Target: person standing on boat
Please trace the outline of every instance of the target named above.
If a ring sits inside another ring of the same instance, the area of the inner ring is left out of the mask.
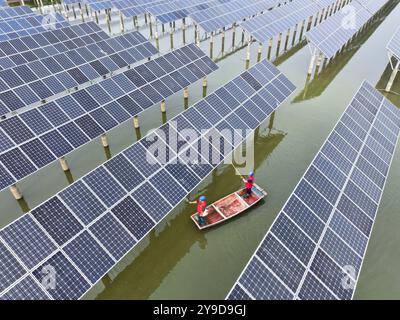
[[[244,198],[247,198],[251,196],[253,184],[254,184],[254,172],[251,171],[248,176],[247,179],[243,179],[245,178],[242,176],[241,177],[244,182],[245,182],[246,194],[245,193]]]
[[[191,204],[197,204],[197,210],[196,208],[198,219],[199,225],[202,226],[206,223],[205,218],[206,214],[205,210],[207,205],[205,196],[200,196],[199,200],[197,201],[188,202]]]

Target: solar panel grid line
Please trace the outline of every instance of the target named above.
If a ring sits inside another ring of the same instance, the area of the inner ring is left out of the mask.
[[[47,77],[40,79],[38,78],[30,79],[30,81],[24,82],[13,68],[0,71],[0,75],[3,72],[13,72],[15,79],[19,78],[18,82],[9,83],[14,86],[8,88],[8,90],[3,92],[0,99],[3,101],[4,107],[9,109],[8,113],[19,109],[48,98],[71,89],[71,86],[78,87],[86,82],[101,78],[115,71],[131,65],[133,61],[138,62],[137,58],[144,59],[144,56],[138,52],[138,57],[133,56],[130,51],[139,48],[145,48],[147,56],[151,55],[156,51],[155,47],[146,40],[140,43],[134,44],[129,43],[128,48],[126,45],[119,50],[112,53],[112,56],[117,55],[122,59],[121,66],[112,61],[114,66],[107,66],[104,59],[110,59],[105,52],[101,58],[97,58],[91,53],[92,57],[86,59],[82,57],[76,49],[61,54],[65,60],[70,61],[69,68],[64,68],[60,65],[62,69],[54,72],[49,71]],[[48,89],[48,93],[40,94],[34,92],[40,87],[36,87],[37,83],[44,83],[46,80],[58,83],[62,88],[57,87]],[[10,109],[10,104],[7,94],[13,94],[22,104],[22,106],[13,110]],[[91,68],[93,75],[84,76],[87,81],[71,74],[75,70],[81,74],[84,67]],[[14,91],[25,88],[31,92],[29,102],[24,103],[24,99]],[[73,53],[80,57],[81,61],[74,63],[68,58],[67,53]],[[60,77],[63,75],[70,77],[75,83],[62,83],[56,76]],[[25,65],[32,71],[33,63],[39,63],[44,66],[42,60],[38,60]],[[130,61],[125,60],[120,56],[124,53],[128,54]],[[92,66],[97,62],[102,69],[98,71]],[[112,44],[112,40],[118,41],[128,36],[126,34],[117,39],[110,38]],[[5,110],[1,113],[4,115]]]
[[[31,16],[24,18],[19,18],[13,19],[13,26],[18,27],[17,29],[13,28],[9,25],[9,21],[0,22],[0,40],[13,39],[25,35],[37,33],[46,31],[50,28],[54,28],[58,29],[64,26],[68,26],[70,24],[59,14],[55,12],[53,20],[47,21],[43,24],[45,17],[38,15]],[[21,22],[25,22],[26,24],[30,24],[30,26],[22,25]]]
[[[59,135],[60,136],[65,138],[64,140],[66,141],[69,146],[68,150],[66,150],[66,154],[64,151],[62,155],[62,156],[64,156],[82,145],[83,145],[89,142],[95,138],[95,137],[90,137],[82,128],[80,129],[88,139],[84,143],[77,146],[72,145],[70,139],[60,132],[60,128],[70,123],[74,123],[77,119],[81,119],[85,116],[88,116],[91,121],[99,125],[99,129],[103,127],[97,120],[90,115],[92,113],[97,110],[100,110],[103,106],[103,105],[99,105],[99,106],[92,110],[90,110],[82,114],[80,114],[74,118],[72,118],[65,123],[63,123],[58,126],[50,125],[49,128],[42,132],[41,134],[30,137],[29,137],[23,141],[20,146],[28,144],[39,137],[46,146],[48,144],[42,139],[51,133],[55,133]],[[148,83],[144,83],[141,87],[132,88],[129,92],[125,93],[124,96],[129,96],[132,92],[136,92],[141,90],[141,89],[154,82],[154,81],[158,81],[156,78],[155,80]],[[48,165],[55,160],[58,159],[61,155],[56,155],[56,154],[52,152],[55,156],[54,160],[50,162],[46,165],[40,167],[40,168],[35,165],[35,168],[40,169],[41,169]],[[191,63],[195,63],[198,61],[204,61],[202,60],[205,56],[204,52],[203,54],[202,52],[201,56],[192,61],[189,62]],[[185,66],[187,65],[182,65],[175,70],[172,70],[171,73],[173,73],[187,67]],[[108,102],[104,105],[108,105],[113,101],[115,102],[122,98],[118,97]],[[116,119],[116,125],[126,121],[132,117],[130,116],[126,119],[121,122]],[[21,117],[18,115],[15,116],[6,120],[4,121],[10,121],[9,119],[18,119]],[[11,137],[7,134],[0,128],[0,133],[3,133],[11,139]],[[105,131],[97,134],[96,138],[97,137],[106,132],[110,130],[106,130],[104,129]],[[4,149],[0,154],[1,155],[7,154],[7,150],[6,152],[4,148],[1,149]],[[26,159],[31,159],[30,161],[33,161],[32,160],[31,157],[27,157],[27,154],[23,153],[24,154]],[[32,169],[30,174],[29,172],[28,175],[35,172],[37,170]],[[106,109],[105,112],[107,112],[110,117],[114,118],[112,114],[109,114]],[[12,178],[14,179],[13,183],[14,183],[20,179]],[[2,189],[6,186],[2,183],[1,185]],[[88,92],[89,98],[93,96],[89,93]],[[159,58],[163,60],[163,57]],[[77,99],[77,103],[79,104],[79,102]],[[7,168],[7,172],[11,172],[8,170]],[[11,176],[15,176],[12,173]],[[145,63],[145,65],[147,64],[149,63]],[[149,107],[153,105],[153,104],[149,106]],[[137,115],[138,113],[134,113]],[[25,122],[25,120],[22,121]],[[79,124],[78,127],[80,127]],[[190,44],[189,47],[191,46]],[[40,112],[40,107],[39,110]],[[26,111],[29,112],[31,111]],[[20,149],[19,147],[18,150]],[[142,110],[139,113],[141,112]]]
[[[330,58],[334,56],[341,47],[355,35],[373,16],[377,12],[370,12],[365,4],[357,0],[347,5],[335,14],[323,22],[313,30],[306,33],[307,40],[318,48],[326,57]],[[353,12],[355,16],[354,18],[357,23],[356,28],[344,28],[342,21],[345,18],[339,19],[342,12],[345,17],[349,15],[349,11]],[[345,40],[346,42],[341,42],[338,47],[334,48],[334,47],[331,48],[332,44],[329,38],[335,36],[337,32],[346,30],[346,35],[342,33],[337,40]],[[328,29],[330,23],[339,25],[332,31],[323,37],[317,32],[322,32],[321,29]],[[382,6],[387,2],[385,1],[378,5]],[[348,32],[352,30],[355,32]]]
[[[91,227],[89,226],[95,222],[90,222],[92,223],[88,224],[84,227],[84,230],[80,230],[79,233],[74,235],[72,239],[76,239],[79,235],[83,233],[85,229]],[[274,76],[267,82],[263,88],[268,87],[266,86],[270,83],[274,83],[272,82],[282,74],[279,74]],[[171,207],[169,208],[168,208],[163,217],[162,217],[158,220],[162,220],[173,208]],[[257,91],[252,94],[248,96],[247,97],[247,101],[250,101],[251,97],[255,96],[258,92],[259,91]],[[231,110],[229,114],[234,114],[234,112],[241,106],[239,103],[239,105]],[[266,114],[264,119],[260,119],[259,121],[261,122],[265,120],[273,110],[272,110],[267,114]],[[288,95],[290,95],[289,91],[286,97],[283,97],[281,103],[285,100],[287,99]],[[155,227],[153,225],[146,233],[142,238]],[[80,180],[84,181],[85,177],[89,176],[91,174],[89,173],[84,177]],[[184,148],[184,151],[185,150],[192,147],[189,145]],[[146,183],[146,181],[150,179],[149,178],[145,178],[147,179],[142,183],[142,185]],[[201,183],[201,180],[200,180],[192,190],[200,183]],[[162,171],[163,169],[164,168],[160,168],[156,171]],[[139,142],[146,138],[147,137],[145,137],[136,143],[141,143]],[[233,151],[232,149],[227,156],[229,156]],[[212,171],[211,169],[207,174],[207,175],[211,173]],[[125,199],[126,195],[125,195],[120,198]],[[221,163],[223,160],[220,159],[218,163]],[[131,148],[130,146],[129,148],[122,152],[122,153]],[[114,160],[110,159],[107,163]],[[99,167],[103,167],[107,164],[105,164]],[[102,216],[105,215],[108,211],[107,212],[102,214]],[[129,194],[132,195],[134,191],[133,191]],[[115,208],[116,204],[113,204],[114,208]],[[85,294],[86,290],[81,295]],[[293,88],[291,88],[291,91],[293,91]],[[92,171],[93,173],[96,169]],[[107,210],[112,210],[111,208]],[[105,273],[108,272],[107,269]],[[183,151],[179,153],[181,154]],[[122,255],[121,260],[123,257]],[[223,119],[220,120],[223,121]],[[201,139],[200,137],[199,140]],[[154,175],[156,174],[155,172]],[[126,252],[125,255],[127,254]]]
[[[164,216],[158,223],[162,221],[174,208],[173,206]],[[147,234],[151,232],[151,229],[152,231],[154,227],[147,231],[147,233],[140,239],[138,239],[139,241],[144,238]],[[200,180],[192,190],[194,190],[197,186],[201,184],[202,180]],[[122,260],[123,258],[129,251],[119,260],[118,261]],[[207,174],[207,177],[210,173],[211,175],[212,170]],[[187,149],[191,147],[192,146],[188,146],[188,147],[184,149]],[[158,171],[158,172],[162,170],[162,168],[161,167]],[[138,141],[138,142],[144,139],[145,137]],[[234,151],[230,152],[228,156],[233,152]],[[131,194],[134,192],[132,191],[130,194]],[[287,96],[285,100],[288,98]],[[173,118],[173,119],[177,117],[177,116]],[[153,176],[156,174],[155,172]],[[222,163],[223,161],[219,162]],[[147,215],[151,216],[150,214]],[[255,95],[257,93],[256,91]],[[143,208],[141,209],[146,209],[144,208]],[[233,110],[232,113],[234,112]],[[272,83],[272,80],[271,81]]]
[[[376,219],[374,219],[368,236],[367,243],[364,249],[363,256],[365,256],[371,237],[373,229]],[[382,197],[383,197],[383,191],[382,193],[381,191],[380,196],[378,203],[378,207],[377,210],[379,210],[380,205]],[[389,168],[390,170],[394,157],[394,151],[393,153],[390,161]],[[358,281],[360,277],[358,276],[356,280],[355,279],[354,288],[356,288],[357,287]],[[361,272],[365,259],[362,259],[361,264],[359,269],[360,271]],[[388,179],[385,179],[384,186],[383,184],[382,190],[384,190]],[[396,145],[399,143],[400,134],[399,136],[398,134]],[[353,292],[351,298],[352,300],[354,297],[354,295],[356,290],[353,290]]]
[[[270,8],[274,7],[282,1],[278,0],[260,0],[250,3],[244,5],[241,1],[233,0],[232,2],[226,3],[207,9],[199,11],[189,15],[194,22],[202,27],[207,32],[211,32],[227,26],[245,18],[254,15]]]
[[[298,298],[298,295],[308,271],[310,268],[318,249],[320,249],[321,244],[324,238],[324,236],[328,228],[332,218],[334,211],[334,210],[337,206],[341,198],[339,195],[329,218],[326,223],[325,227],[317,245],[314,250],[313,256],[311,258],[307,267],[306,272],[304,272],[302,281],[300,283],[297,290],[296,295]],[[354,172],[355,166],[353,166],[350,172],[347,177],[346,181],[346,185],[350,181],[353,170]],[[374,125],[372,124],[369,130],[369,133],[372,129]],[[343,194],[345,189],[344,188],[340,191],[342,195]],[[352,274],[347,275],[351,277],[355,280]],[[365,142],[367,138],[366,137],[363,143],[365,146]],[[333,262],[336,263],[335,259],[333,259]],[[381,106],[382,106],[383,100],[382,98]],[[358,157],[362,154],[360,153],[359,152]],[[358,158],[354,161],[355,164]],[[361,88],[363,86],[360,86],[360,90]],[[340,267],[340,265],[337,266]]]
[[[120,46],[121,44],[122,39],[126,39],[129,37],[133,37],[135,38],[138,33],[135,30],[134,32],[112,38],[107,39],[103,40],[103,39],[96,43],[97,42],[87,45],[91,47],[92,47],[96,45],[97,44],[97,48],[95,49],[101,49],[101,48],[98,44],[100,43],[109,45],[109,43],[112,44],[115,40]],[[139,46],[144,43],[147,43],[147,39],[146,41],[143,37],[143,41],[138,43],[134,45],[130,44],[131,45],[127,48],[135,47]],[[64,55],[69,52],[72,52],[76,53],[80,56],[81,56],[77,49],[73,49],[59,54],[63,54]],[[75,68],[84,63],[80,63],[82,64],[75,64],[74,67],[62,70],[65,71],[74,68]],[[18,87],[18,85],[14,86],[7,85],[11,89]],[[117,50],[112,53],[118,53],[118,52],[126,50],[127,49],[121,50]],[[19,78],[21,77],[17,72],[17,77]],[[68,60],[68,59],[69,58],[65,57],[64,58]],[[89,61],[85,61],[86,64]],[[29,63],[26,64],[29,65]],[[13,69],[15,68],[10,68]],[[26,81],[25,84],[27,83]]]
[[[329,1],[329,5],[326,3],[321,3],[317,1],[307,0],[300,0],[302,1],[289,2],[289,3],[266,12],[250,20],[242,22],[240,25],[255,38],[259,41],[263,43],[268,41],[279,33],[286,31],[290,28],[311,16],[313,16],[321,10],[327,8],[332,4],[336,2],[335,0]]]
[[[12,7],[4,8],[1,10],[0,17],[0,21],[4,19],[11,18],[17,16],[22,16],[26,14],[32,14],[34,13],[30,7],[26,6],[19,6],[14,8]]]
[[[44,55],[42,54],[39,56],[33,52],[38,48],[34,49],[27,47],[27,50],[19,50],[15,47],[13,48],[16,52],[12,54],[8,54],[3,52],[4,56],[0,58],[0,65],[2,70],[12,68],[18,66],[47,57],[54,54],[49,53],[45,50],[55,50],[59,53],[63,53],[65,51],[60,51],[57,46],[65,43],[74,42],[75,49],[97,42],[93,39],[93,35],[106,35],[102,29],[98,28],[97,30],[94,30],[89,33],[85,33],[85,35],[76,35],[76,37],[68,37],[64,40],[57,39],[59,40],[55,43],[53,42],[39,48],[43,53],[44,50]],[[31,53],[35,56],[29,60],[19,61],[15,61],[15,58],[19,57],[27,53]],[[18,38],[23,41],[28,38],[36,43],[32,36],[25,36],[27,37]],[[86,38],[90,36],[91,42],[83,42],[82,38]],[[80,39],[83,43],[76,43],[76,39]],[[65,28],[57,29],[61,31]],[[41,45],[37,44],[37,48]],[[69,31],[72,28],[68,27]],[[105,40],[103,36],[102,39]],[[13,45],[10,43],[11,47]]]
[[[243,276],[253,258],[257,257],[257,253],[265,240],[265,236],[259,245],[252,257],[247,264],[238,278],[238,280],[235,284],[240,283],[239,281]],[[324,227],[324,233],[329,228],[333,232],[340,238],[341,238],[332,228],[329,220]],[[288,217],[292,220],[286,213],[285,210],[291,198],[290,196],[289,198],[283,207],[282,213]],[[270,231],[266,234],[272,233],[272,229],[276,222],[279,218],[281,214],[278,215],[272,224]],[[352,249],[353,252],[359,256],[361,255],[353,249],[346,241],[342,239],[343,243]],[[380,109],[385,102],[385,100],[382,95],[380,102]],[[344,115],[346,115],[347,110],[350,109],[351,103],[348,108],[347,107],[338,123],[340,122]],[[329,140],[328,140],[331,136],[330,134],[322,146],[320,150],[321,151],[325,145]],[[309,169],[314,165],[315,159],[314,159],[309,166],[306,172],[309,172]],[[352,175],[350,171],[347,178],[347,182],[351,181]],[[310,270],[308,267],[308,271],[304,272],[302,280],[303,281]],[[296,295],[298,295],[300,289],[303,285],[299,284]],[[330,219],[332,217],[335,211],[335,208],[332,208]],[[318,245],[314,250],[314,256],[318,249],[321,249]],[[296,191],[302,180],[301,179],[294,189]],[[235,287],[235,285],[228,294],[227,297],[230,296]],[[370,131],[375,127],[372,122],[369,131]],[[367,141],[368,135],[366,135],[364,141],[364,145]],[[312,258],[308,261],[310,266],[313,260]],[[360,148],[359,154],[360,156],[363,149],[364,148]],[[320,236],[319,240],[320,242],[323,240],[323,236]],[[343,216],[346,220],[352,223],[352,221],[348,220],[346,216]],[[355,163],[351,169],[354,170],[356,167]],[[367,246],[365,246],[363,254],[364,256]],[[336,264],[337,263],[335,259],[331,260]],[[364,88],[362,87],[366,84],[364,82],[360,88]],[[304,230],[299,226],[298,225],[299,230]],[[323,281],[319,281],[323,284],[327,287]],[[297,198],[304,204],[305,204],[301,199]],[[320,152],[318,152],[316,158],[317,158]],[[339,196],[337,202],[339,202],[340,198]],[[352,225],[358,229],[358,227],[352,224]],[[392,114],[395,115],[393,111],[391,110]],[[345,189],[343,186],[342,193]],[[376,116],[375,120],[379,118]],[[372,232],[372,227],[370,231]],[[315,278],[319,280],[318,277]],[[336,294],[333,295],[337,297]],[[355,99],[353,98],[352,102]],[[382,193],[379,195],[382,196]],[[391,159],[393,159],[393,155],[392,157]],[[317,218],[319,218],[317,214]],[[397,138],[398,140],[398,133]],[[295,193],[292,194],[295,195]],[[361,266],[360,269],[361,271]],[[354,295],[354,290],[353,293]],[[358,277],[357,278],[358,281]]]

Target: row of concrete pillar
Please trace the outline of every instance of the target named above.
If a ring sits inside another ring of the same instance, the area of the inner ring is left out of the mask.
[[[22,200],[23,196],[17,185],[13,185],[9,188],[11,193],[16,200]],[[59,161],[61,167],[64,172],[69,172],[70,170],[67,160],[63,157],[59,159]],[[189,91],[187,87],[183,91],[184,104],[185,110],[188,106],[189,96]],[[109,148],[109,144],[107,135],[103,134],[100,138],[101,143],[104,148]],[[136,131],[140,129],[140,122],[138,116],[133,116],[133,125]],[[160,104],[160,109],[162,114],[165,115],[167,110],[166,101],[162,100]],[[207,93],[207,78],[203,78],[202,85],[203,93],[203,97],[205,97]],[[140,130],[138,134],[138,140],[140,137]]]

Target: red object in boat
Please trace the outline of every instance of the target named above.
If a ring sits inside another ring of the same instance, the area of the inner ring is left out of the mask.
[[[248,209],[253,206],[266,196],[267,196],[267,192],[254,183],[250,197],[246,197],[246,189],[241,189],[213,203],[206,208],[207,213],[204,217],[206,222],[204,225],[200,226],[198,220],[197,213],[191,215],[191,218],[200,230],[210,227],[225,221],[238,215],[244,212]]]

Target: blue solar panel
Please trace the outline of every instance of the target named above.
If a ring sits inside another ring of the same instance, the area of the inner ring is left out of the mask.
[[[241,109],[234,120],[243,124],[248,116],[239,101],[229,94],[227,90],[221,88],[216,91],[221,97],[217,102],[224,98],[230,105],[224,119],[210,123],[204,117],[210,110],[204,111],[200,108],[186,110],[180,117],[186,121],[179,121],[179,128],[188,127],[194,119],[204,119],[195,123],[199,131],[205,131],[205,137],[192,141],[179,129],[179,143],[184,149],[174,151],[174,136],[178,138],[178,132],[172,127],[173,119],[158,130],[160,136],[153,132],[62,191],[55,197],[34,209],[31,214],[58,246],[39,262],[40,267],[35,269],[33,273],[40,283],[43,277],[40,268],[46,265],[41,262],[47,260],[58,265],[55,271],[61,270],[66,275],[61,278],[61,286],[55,289],[47,288],[47,292],[55,299],[67,298],[74,299],[78,298],[100,279],[123,256],[181,201],[206,176],[234,149],[218,131],[218,125],[223,122],[227,123],[233,118],[228,116]],[[218,155],[212,164],[206,160],[208,155],[201,156],[197,151],[198,142],[205,142],[205,147],[198,150],[205,151],[210,147]],[[174,132],[172,136],[159,137],[170,130]],[[219,107],[215,101],[210,101],[212,110]],[[259,124],[267,118],[266,112],[262,118],[257,118]],[[266,79],[262,85],[265,89],[269,83]],[[240,136],[242,140],[234,143],[238,145],[245,137]],[[162,150],[167,153],[163,160]],[[227,145],[218,145],[221,140]],[[154,152],[154,146],[161,148]],[[251,100],[250,96],[243,102]],[[70,278],[69,284],[66,277]]]
[[[109,255],[93,238],[86,230],[78,236],[63,248],[64,251],[74,263],[85,275],[92,283],[94,283],[101,278],[104,273],[114,264],[114,260]]]
[[[58,252],[40,266],[40,267],[33,271],[33,274],[39,282],[45,281],[48,276],[49,271],[55,271],[56,279],[56,284],[53,288],[50,284],[46,290],[53,299],[62,300],[67,300],[78,299],[85,292],[89,289],[90,285],[81,274],[61,252]]]
[[[55,240],[58,245],[62,245],[78,233],[83,227],[80,223],[61,201],[57,197],[54,197],[32,211],[33,216],[53,239]]]
[[[0,299],[1,300],[48,300],[49,298],[44,291],[39,285],[31,276],[27,276],[4,294]]]
[[[276,279],[282,282],[292,295],[292,299],[351,299],[353,295],[371,232],[400,130],[391,129],[380,121],[383,113],[395,115],[398,109],[391,104],[370,85],[364,82],[341,118],[306,172],[242,274],[233,290],[237,289],[238,284],[249,292],[254,299],[280,299],[285,298],[274,288],[267,288],[267,292],[264,284],[253,282],[249,284],[247,279],[254,276],[253,264],[264,258],[264,266],[272,271]],[[375,150],[377,146],[386,147],[386,161],[382,160],[370,147],[370,137],[376,139]],[[359,109],[370,110],[372,117],[367,123],[358,113],[354,113],[355,100],[360,101]],[[302,261],[301,266],[291,261]],[[268,252],[260,255],[260,249]],[[275,242],[273,236],[280,240]],[[388,150],[389,145],[393,146]]]

